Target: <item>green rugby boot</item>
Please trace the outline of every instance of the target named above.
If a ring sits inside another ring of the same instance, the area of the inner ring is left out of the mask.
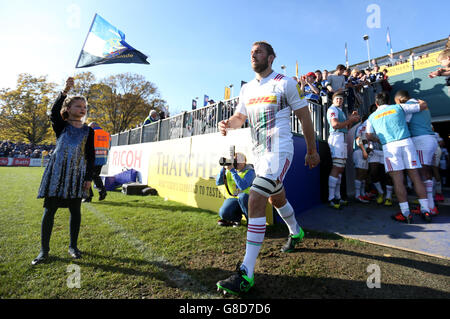
[[[239,262],[236,267],[236,273],[232,275],[228,278],[217,282],[217,291],[223,290],[224,295],[228,293],[238,296],[242,293],[246,293],[253,287],[254,283],[254,275],[252,279],[248,277],[246,271],[240,267]]]
[[[301,242],[304,237],[304,232],[302,228],[300,228],[300,232],[296,235],[290,235],[286,244],[281,248],[281,252],[290,252],[294,251],[295,247],[296,244],[300,242]]]
[[[332,200],[329,200],[329,206],[333,208],[339,210],[340,208],[340,204],[338,200],[337,202],[337,200],[333,198]]]

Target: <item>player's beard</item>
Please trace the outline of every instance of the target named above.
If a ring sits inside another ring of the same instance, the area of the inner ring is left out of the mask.
[[[266,70],[269,66],[268,56],[267,58],[261,61],[256,61],[256,63],[252,65],[253,70],[257,73],[261,73]]]

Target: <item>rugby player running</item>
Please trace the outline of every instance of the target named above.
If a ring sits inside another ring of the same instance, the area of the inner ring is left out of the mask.
[[[292,161],[294,149],[290,124],[290,116],[292,110],[300,121],[307,148],[307,153],[305,157],[305,165],[311,169],[319,164],[320,158],[317,152],[315,136],[309,110],[305,99],[301,97],[301,91],[299,85],[292,79],[272,71],[272,64],[276,55],[271,45],[266,42],[254,42],[251,51],[251,63],[256,75],[255,79],[244,85],[240,90],[239,103],[233,116],[227,120],[221,121],[218,126],[222,135],[227,135],[227,129],[236,129],[241,127],[248,118],[251,129],[256,175],[249,193],[249,215],[245,258],[242,263],[237,265],[236,273],[224,280],[217,282],[218,289],[237,295],[243,292],[247,292],[254,284],[254,270],[257,257],[264,239],[266,227],[266,219],[265,210],[268,200],[275,208],[288,227],[290,234],[287,242],[280,250],[284,252],[293,251],[295,245],[303,239],[304,234],[295,217],[295,212],[287,200],[283,184],[283,180]]]

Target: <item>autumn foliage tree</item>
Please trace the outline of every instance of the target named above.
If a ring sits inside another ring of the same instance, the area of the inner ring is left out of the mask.
[[[133,128],[142,123],[148,115],[151,108],[159,111],[166,106],[166,102],[160,98],[156,85],[146,80],[142,75],[126,73],[110,76],[98,82],[87,74],[83,73],[75,78],[76,85],[75,90],[81,90],[81,87],[77,87],[77,81],[79,85],[91,82],[88,90],[83,89],[84,93],[88,100],[89,109],[88,114],[89,121],[94,121],[98,123],[111,134],[115,134],[122,131]],[[79,77],[82,77],[83,81],[78,81]]]
[[[157,88],[153,83],[146,81],[143,76],[136,74],[125,73],[123,74],[113,75],[92,86],[88,102],[90,106],[89,118],[98,123],[102,123],[104,129],[108,130],[112,134],[118,133],[137,126],[141,124],[148,115],[151,109],[155,109],[159,112],[167,103],[160,98]]]
[[[158,112],[167,107],[166,101],[161,98],[155,84],[148,81],[141,75],[128,73],[113,75],[98,81],[92,72],[86,72],[75,75],[75,86],[69,94],[86,96],[88,103],[88,117],[87,122],[94,121],[98,123],[112,135],[135,127],[141,124],[148,115],[150,110],[154,109]],[[54,83],[48,82],[46,76],[34,77],[28,74],[19,74],[16,89],[0,89],[0,139],[7,139],[17,142],[24,142],[32,144],[54,143],[54,135],[49,121],[48,114],[50,108],[59,91],[64,85],[59,86]]]
[[[56,84],[48,82],[45,76],[38,77],[34,77],[28,74],[19,74],[16,89],[0,89],[0,139],[7,139],[15,141],[23,141],[34,145],[36,144],[53,143],[47,113],[48,107],[55,97],[55,90]]]

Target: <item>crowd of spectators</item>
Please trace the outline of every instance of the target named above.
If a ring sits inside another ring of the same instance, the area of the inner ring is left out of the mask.
[[[388,80],[387,69],[380,70],[379,66],[375,64],[373,68],[368,68],[361,70],[356,68],[352,69],[348,68],[341,64],[339,64],[334,72],[331,73],[327,70],[317,70],[314,72],[309,72],[305,75],[294,78],[299,84],[304,96],[309,100],[322,105],[328,105],[331,101],[331,96],[337,92],[343,92],[346,96],[346,102],[349,112],[359,107],[363,102],[362,97],[363,89],[368,88],[371,83],[380,82],[384,91],[391,92],[391,86]]]
[[[396,59],[393,54],[389,54],[388,62],[386,66],[390,67],[393,66],[402,64],[407,63],[411,63],[411,57],[414,61],[429,57],[429,53],[425,53],[417,55],[413,52],[408,56],[403,56],[401,53]]]
[[[0,157],[23,158],[41,158],[43,154],[45,156],[50,156],[53,151],[55,147],[54,145],[36,145],[28,144],[21,142],[16,143],[8,140],[3,140],[0,145]]]

